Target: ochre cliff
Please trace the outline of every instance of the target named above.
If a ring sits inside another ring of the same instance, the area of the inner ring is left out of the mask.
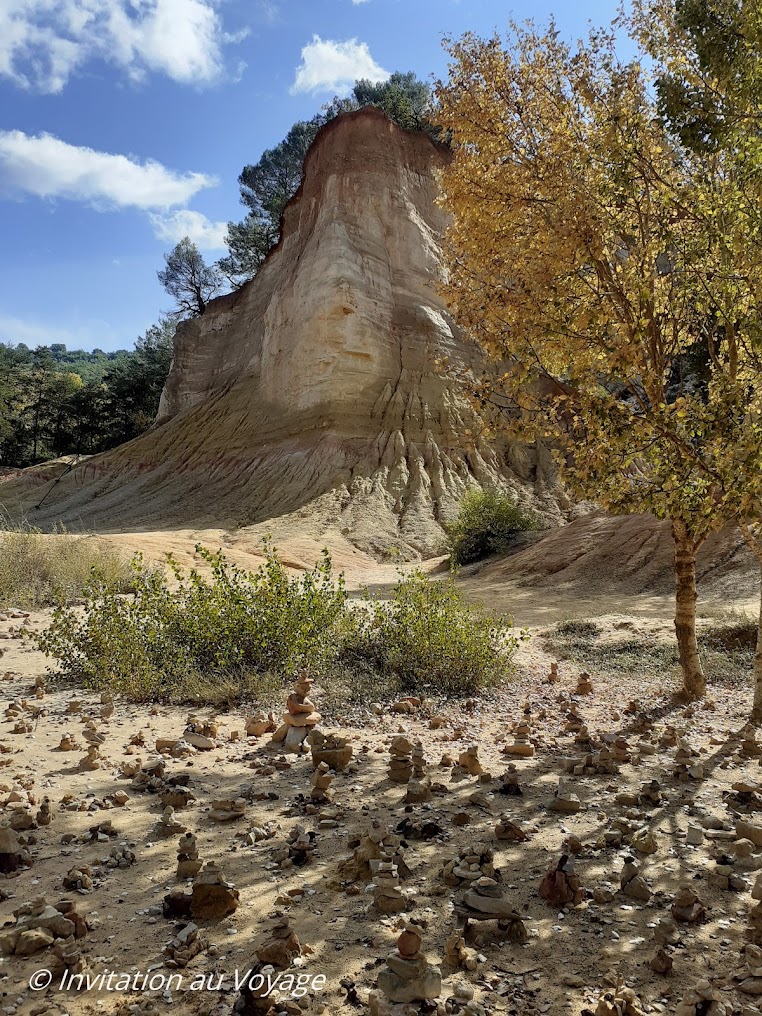
[[[455,329],[437,292],[444,217],[436,203],[438,171],[450,156],[424,135],[402,131],[375,109],[341,116],[322,130],[308,154],[301,188],[284,213],[282,239],[254,280],[239,291],[212,302],[201,317],[181,324],[156,426],[135,441],[79,465],[52,490],[34,520],[45,524],[74,520],[100,529],[152,525],[215,525],[240,527],[283,518],[300,519],[319,536],[332,529],[359,547],[380,555],[396,547],[404,554],[432,555],[443,548],[444,528],[468,483],[505,487],[552,524],[562,521],[568,506],[556,485],[546,451],[479,436],[485,428],[457,386],[439,373],[437,363],[447,357],[452,367],[481,369],[476,350]]]

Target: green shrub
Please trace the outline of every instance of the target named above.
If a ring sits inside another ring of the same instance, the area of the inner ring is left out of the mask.
[[[401,575],[388,601],[369,600],[364,611],[358,614],[355,632],[350,635],[343,658],[367,665],[391,680],[399,691],[451,696],[469,695],[504,678],[510,670],[510,657],[523,633],[518,636],[512,634],[510,621],[491,617],[479,606],[466,605],[452,578],[442,581],[432,581],[418,569]]]
[[[13,526],[6,524],[0,531],[0,606],[32,608],[52,605],[56,603],[70,603],[83,597],[96,571],[117,591],[124,592],[130,590],[131,574],[128,560],[116,550],[90,536],[69,535],[64,531],[46,535],[36,528],[25,525]]]
[[[584,639],[593,639],[598,637],[603,633],[603,629],[594,621],[587,619],[569,619],[557,623],[555,626],[555,631],[558,635],[565,636],[575,636]]]
[[[217,685],[227,698],[251,686],[251,675],[290,677],[304,666],[319,675],[338,654],[336,630],[346,611],[347,596],[342,577],[333,579],[331,560],[327,552],[312,571],[292,579],[268,543],[264,563],[255,573],[247,572],[230,563],[220,551],[213,553],[198,545],[196,551],[208,567],[206,575],[194,568],[186,576],[170,555],[169,566],[179,586],[171,588],[165,572],[147,568],[139,554],[131,563],[134,597],[124,597],[114,585],[96,576],[87,592],[84,612],[61,607],[54,611],[51,627],[33,637],[42,651],[58,660],[64,676],[96,689],[122,693],[135,700],[202,700],[206,686]]]
[[[176,585],[164,571],[148,568],[138,555],[130,566],[134,596],[125,596],[103,576],[94,575],[82,609],[56,608],[48,631],[30,635],[38,648],[58,661],[64,677],[89,687],[123,694],[135,701],[185,701],[226,705],[247,696],[274,697],[285,682],[303,668],[324,682],[328,701],[357,701],[406,691],[450,695],[470,694],[505,677],[518,637],[512,634],[510,622],[489,617],[480,607],[467,607],[452,580],[434,583],[419,570],[401,577],[388,602],[370,598],[354,608],[349,602],[342,575],[334,577],[328,552],[311,572],[291,578],[269,544],[265,547],[265,562],[252,574],[233,565],[219,552],[195,548],[207,569],[184,572],[171,557],[167,560]]]
[[[518,533],[538,529],[540,525],[537,517],[532,513],[522,509],[506,494],[498,491],[470,488],[465,494],[461,502],[457,520],[447,529],[451,547],[450,562],[456,566],[475,562],[493,554],[506,552]]]

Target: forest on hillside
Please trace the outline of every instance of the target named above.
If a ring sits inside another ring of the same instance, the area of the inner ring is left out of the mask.
[[[0,467],[23,467],[65,454],[91,454],[106,450],[133,438],[150,426],[155,417],[162,388],[170,367],[175,321],[167,316],[139,337],[133,350],[101,351],[68,350],[64,344],[57,343],[32,349],[23,344],[12,345],[0,343]]]

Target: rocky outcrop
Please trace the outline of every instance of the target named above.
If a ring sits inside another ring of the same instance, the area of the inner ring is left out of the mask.
[[[395,547],[405,555],[437,553],[443,546],[444,528],[468,483],[504,487],[552,523],[561,522],[568,507],[557,487],[547,450],[486,437],[488,421],[477,416],[457,384],[439,372],[443,360],[455,371],[484,370],[478,352],[454,326],[437,291],[444,217],[437,204],[437,176],[450,154],[425,135],[402,131],[375,109],[340,116],[321,131],[307,156],[302,186],[284,213],[281,240],[251,284],[212,302],[201,317],[181,324],[156,426],[137,440],[78,466],[52,490],[35,521],[47,523],[75,518],[90,526],[122,528],[131,524],[250,526],[271,519],[297,518],[319,535],[332,527],[357,546],[380,555]]]

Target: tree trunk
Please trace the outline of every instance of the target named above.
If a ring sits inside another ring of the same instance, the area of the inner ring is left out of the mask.
[[[754,723],[758,724],[762,722],[762,560],[760,560],[760,608],[754,664],[754,694],[751,718]]]
[[[757,724],[762,723],[762,543],[759,538],[759,534],[752,531],[751,524],[740,521],[739,526],[747,544],[756,557],[760,567],[760,607],[754,663],[754,693],[751,718],[752,722]]]
[[[675,626],[683,683],[682,695],[691,700],[703,697],[706,691],[706,681],[699,654],[696,631],[696,604],[697,600],[696,577],[696,541],[692,538],[683,522],[673,519],[672,526],[672,533],[675,544],[675,569],[676,593]]]

